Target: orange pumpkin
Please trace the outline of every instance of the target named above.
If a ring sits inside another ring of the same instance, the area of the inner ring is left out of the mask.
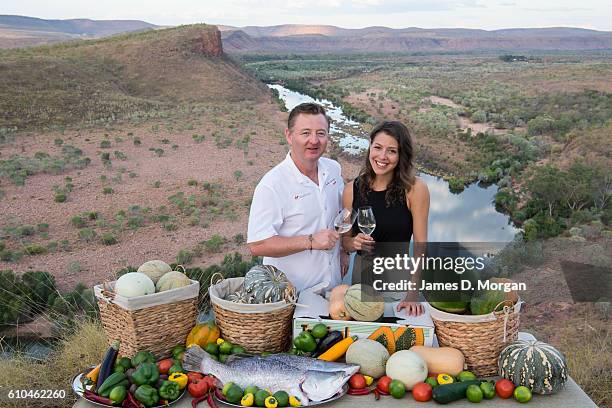
[[[331,318],[335,320],[352,320],[352,319],[345,307],[344,300],[344,296],[346,292],[349,288],[349,285],[339,285],[331,291],[329,305],[329,313]]]
[[[209,321],[204,323],[196,324],[188,335],[186,341],[186,346],[188,347],[194,344],[196,344],[203,348],[210,343],[216,342],[220,335],[220,331],[213,319]]]

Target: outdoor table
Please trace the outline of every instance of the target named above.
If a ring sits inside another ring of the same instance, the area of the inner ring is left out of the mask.
[[[445,405],[450,408],[472,408],[480,406],[489,407],[502,407],[559,408],[571,408],[598,407],[570,377],[565,388],[556,394],[543,396],[539,395],[534,395],[532,400],[526,404],[520,404],[512,398],[505,400],[496,396],[493,400],[483,400],[480,404],[475,405],[466,399],[459,400]],[[427,403],[415,402],[408,393],[403,399],[398,400],[388,396],[381,396],[380,401],[375,401],[373,395],[363,396],[353,396],[347,395],[337,400],[324,405],[327,408],[410,408],[442,406],[433,401]],[[191,408],[192,399],[187,393],[181,400],[172,405],[173,408]],[[99,406],[80,398],[73,408],[94,408]],[[198,408],[208,408],[206,401],[198,404]],[[220,408],[229,406],[225,404],[219,404]]]

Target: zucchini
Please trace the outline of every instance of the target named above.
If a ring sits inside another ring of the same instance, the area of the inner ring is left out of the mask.
[[[459,400],[466,397],[466,391],[469,385],[481,385],[479,384],[485,380],[467,380],[469,381],[446,384],[439,385],[433,388],[433,400],[441,404],[445,404],[451,402]]]
[[[113,373],[99,386],[96,393],[101,396],[108,397],[111,391],[115,386],[122,385],[128,387],[129,383],[126,375],[122,373]]]
[[[337,330],[333,331],[330,331],[319,343],[312,356],[316,358],[317,357],[322,354],[330,348],[335,344],[343,339],[343,336],[341,332]]]
[[[107,378],[113,373],[115,362],[117,358],[120,345],[120,341],[116,340],[112,344],[107,351],[102,361],[97,381],[97,385],[102,385]]]

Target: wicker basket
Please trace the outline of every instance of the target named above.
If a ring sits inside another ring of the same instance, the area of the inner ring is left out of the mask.
[[[220,329],[223,338],[240,345],[247,351],[253,353],[258,353],[266,351],[275,353],[287,351],[290,345],[293,315],[295,307],[293,303],[281,302],[260,305],[238,304],[224,300],[219,294],[224,291],[219,285],[228,285],[235,289],[241,286],[244,278],[229,278],[216,283],[209,288],[211,302],[217,324]]]
[[[492,376],[498,374],[498,357],[502,349],[508,344],[516,340],[518,336],[520,304],[520,300],[515,306],[504,305],[502,310],[484,316],[471,316],[457,315],[440,311],[429,304],[430,314],[435,326],[435,330],[439,345],[451,347],[458,349],[464,354],[468,369],[472,371],[478,376]]]
[[[95,286],[94,291],[97,299],[102,324],[110,345],[115,340],[120,340],[120,354],[124,356],[131,356],[140,350],[148,350],[157,357],[163,358],[171,356],[171,349],[178,344],[184,343],[186,337],[196,323],[199,286],[198,281],[192,281],[192,284],[185,287],[143,296],[128,298],[115,294],[112,290],[114,282]]]

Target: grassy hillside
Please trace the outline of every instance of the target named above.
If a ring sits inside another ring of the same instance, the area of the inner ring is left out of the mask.
[[[76,124],[104,124],[119,119],[139,121],[145,118],[165,116],[171,111],[189,111],[201,103],[259,100],[261,93],[260,85],[253,81],[222,54],[218,56],[211,56],[219,53],[221,45],[216,36],[216,26],[192,25],[169,29],[122,35],[103,39],[0,52],[0,128],[16,130],[63,127]]]

